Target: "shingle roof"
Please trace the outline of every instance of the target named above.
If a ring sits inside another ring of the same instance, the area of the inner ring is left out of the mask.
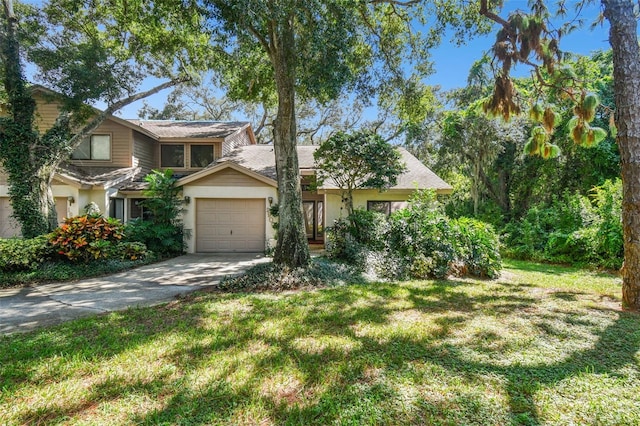
[[[407,170],[397,178],[397,184],[389,189],[402,190],[413,190],[417,187],[421,189],[434,189],[449,192],[453,188],[438,176],[404,148],[398,147],[402,160],[407,165]],[[219,159],[218,163],[230,161],[270,178],[276,179],[275,154],[271,145],[252,145],[238,148],[225,157]],[[300,169],[314,169],[314,161],[313,154],[318,146],[297,146],[299,166]],[[325,182],[323,189],[334,189],[338,188],[331,182]]]
[[[250,122],[227,122],[205,121],[185,121],[163,120],[127,120],[127,121],[148,131],[160,138],[225,138],[248,127]]]
[[[108,187],[115,187],[119,188],[124,185],[128,185],[135,181],[143,179],[144,174],[143,170],[139,167],[122,168],[106,167],[79,167],[69,163],[63,163],[60,167],[57,173],[62,176],[72,180],[76,182],[80,185],[86,185]]]

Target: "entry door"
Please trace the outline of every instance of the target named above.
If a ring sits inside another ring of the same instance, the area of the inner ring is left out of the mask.
[[[303,208],[305,223],[305,230],[307,239],[312,240],[323,240],[323,218],[324,214],[323,209],[323,201],[303,201]]]

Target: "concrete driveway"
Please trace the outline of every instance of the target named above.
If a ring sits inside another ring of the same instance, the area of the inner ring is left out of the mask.
[[[79,317],[118,310],[136,306],[147,306],[169,301],[179,295],[217,284],[225,276],[239,274],[252,265],[270,260],[259,254],[251,253],[233,253],[231,254],[190,254],[116,274],[103,277],[62,283],[52,283],[12,289],[0,289],[0,334],[28,331],[41,326],[56,324]]]

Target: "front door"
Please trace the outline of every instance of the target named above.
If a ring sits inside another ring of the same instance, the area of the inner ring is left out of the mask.
[[[303,208],[305,223],[306,236],[309,241],[323,241],[323,222],[324,213],[323,208],[323,201],[315,200],[311,201],[303,201]]]

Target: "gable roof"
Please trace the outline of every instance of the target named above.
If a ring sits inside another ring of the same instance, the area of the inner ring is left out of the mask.
[[[411,191],[417,189],[434,189],[441,193],[450,193],[453,188],[422,163],[408,151],[401,147],[396,147],[401,155],[401,160],[407,165],[407,170],[397,178],[397,184],[389,189]],[[226,156],[218,160],[218,163],[232,162],[274,180],[276,179],[275,156],[273,145],[251,145],[237,148]],[[297,146],[299,166],[301,172],[315,170],[315,162],[313,155],[318,146]],[[339,188],[332,182],[326,182],[320,189],[330,190]]]

